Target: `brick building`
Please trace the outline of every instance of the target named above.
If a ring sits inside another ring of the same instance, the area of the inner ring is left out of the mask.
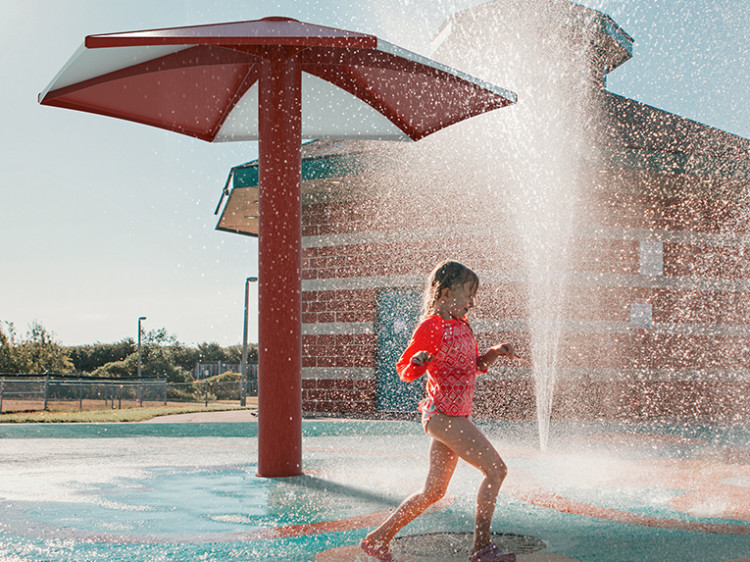
[[[539,161],[557,177],[574,169],[571,192],[540,192],[553,215],[573,204],[564,265],[546,276],[561,280],[558,307],[560,340],[554,351],[557,377],[553,406],[555,418],[733,422],[750,420],[750,279],[747,251],[750,243],[750,141],[608,92],[605,76],[632,57],[632,40],[609,16],[563,0],[511,3],[500,0],[452,15],[435,37],[433,58],[517,91],[520,107],[526,91],[554,76],[563,78],[542,94],[531,114],[515,118],[504,108],[413,144],[320,140],[303,146],[303,410],[321,413],[413,412],[422,387],[398,382],[393,365],[417,322],[424,278],[437,261],[450,256],[469,265],[481,275],[480,306],[472,314],[472,326],[482,347],[508,338],[535,361],[534,316],[548,305],[533,296],[533,279],[524,261],[542,240],[513,211],[525,206],[547,223],[523,186],[508,209],[504,179],[535,165],[529,150],[543,152]],[[507,419],[531,419],[535,415],[534,368],[529,361],[510,366],[499,365],[477,381],[477,415]],[[257,236],[257,164],[253,162],[233,168],[229,193],[217,229]],[[526,128],[516,146],[531,138],[529,146],[510,150],[506,127],[484,138],[477,131],[492,128],[490,118],[502,123],[521,120]],[[557,157],[574,150],[574,162],[555,171]],[[531,232],[532,246],[524,245],[524,236]],[[568,228],[554,227],[553,238]],[[554,260],[541,255],[542,266]]]

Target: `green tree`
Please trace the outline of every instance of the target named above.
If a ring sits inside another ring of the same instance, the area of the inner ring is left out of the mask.
[[[218,343],[212,342],[211,343],[205,342],[198,345],[199,359],[202,362],[226,362],[226,351]]]
[[[0,325],[0,373],[15,373],[19,372],[17,359],[16,342],[16,334],[13,322],[2,322]],[[3,327],[4,323],[6,327],[4,331]]]
[[[200,360],[200,351],[196,348],[188,347],[179,342],[170,346],[171,357],[176,365],[187,371],[192,371],[197,362]]]
[[[92,345],[86,345],[66,348],[73,362],[75,371],[88,374],[93,372],[100,367],[112,362],[122,361],[136,351],[136,345],[132,338],[127,338],[114,343],[102,343],[98,342]]]
[[[1,371],[17,373],[43,373],[47,371],[62,374],[73,372],[73,364],[66,349],[56,341],[53,333],[48,330],[38,322],[33,322],[30,327],[25,338],[19,341],[16,340],[15,329],[12,323],[6,323],[8,330],[7,335],[0,327],[0,362],[2,366]]]
[[[241,362],[242,350],[242,345],[236,345],[225,348],[225,352],[226,362],[239,364]],[[248,344],[248,362],[257,362],[258,354],[257,344]]]
[[[167,346],[174,345],[179,343],[175,335],[169,334],[165,328],[159,328],[157,329],[148,331],[142,338],[142,344],[150,345]]]

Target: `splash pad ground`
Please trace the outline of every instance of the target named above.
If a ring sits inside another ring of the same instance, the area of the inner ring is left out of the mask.
[[[304,424],[305,476],[273,480],[256,478],[257,423],[252,422],[93,424],[0,424],[0,456],[3,468],[0,484],[0,561],[227,560],[368,560],[355,545],[406,495],[420,486],[425,474],[428,442],[417,421],[306,420]],[[594,560],[599,561],[750,561],[750,433],[746,428],[680,427],[623,424],[555,425],[548,452],[538,451],[535,424],[516,422],[483,425],[511,470],[500,496],[493,526],[497,540],[518,554],[518,561]],[[464,560],[474,515],[473,499],[481,477],[475,469],[460,463],[447,496],[434,509],[407,527],[393,544],[397,560]]]

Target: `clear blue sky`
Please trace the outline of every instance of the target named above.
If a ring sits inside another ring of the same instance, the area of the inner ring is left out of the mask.
[[[257,242],[252,238],[215,231],[214,211],[229,167],[256,158],[257,146],[253,143],[214,145],[131,123],[38,105],[36,98],[89,34],[248,19],[279,15],[371,33],[426,55],[430,38],[449,13],[480,2],[470,0],[277,1],[237,0],[0,0],[0,110],[3,116],[0,140],[0,321],[11,321],[23,335],[32,321],[39,321],[67,346],[136,337],[138,315],[148,316],[145,329],[163,328],[188,345],[212,340],[226,346],[241,343],[244,278],[257,274]],[[744,137],[750,137],[749,39],[750,3],[746,0],[587,0],[581,3],[608,13],[636,40],[634,58],[608,77],[609,90]],[[250,340],[257,340],[256,323],[251,321]]]

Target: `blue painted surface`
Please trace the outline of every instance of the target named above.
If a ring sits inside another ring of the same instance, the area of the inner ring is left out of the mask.
[[[62,439],[152,437],[183,437],[256,438],[258,433],[257,422],[166,423],[16,423],[0,424],[0,439],[23,439],[46,438]],[[310,437],[336,436],[342,432],[364,436],[389,434],[394,432],[407,433],[414,429],[414,423],[395,421],[385,424],[379,421],[359,420],[306,420],[303,426],[303,436]]]
[[[424,395],[424,378],[408,383],[401,381],[397,374],[395,366],[402,352],[408,345],[412,334],[419,320],[420,308],[420,294],[412,290],[385,289],[378,292],[377,299],[377,394],[377,409],[383,412],[416,412],[418,403]]]

